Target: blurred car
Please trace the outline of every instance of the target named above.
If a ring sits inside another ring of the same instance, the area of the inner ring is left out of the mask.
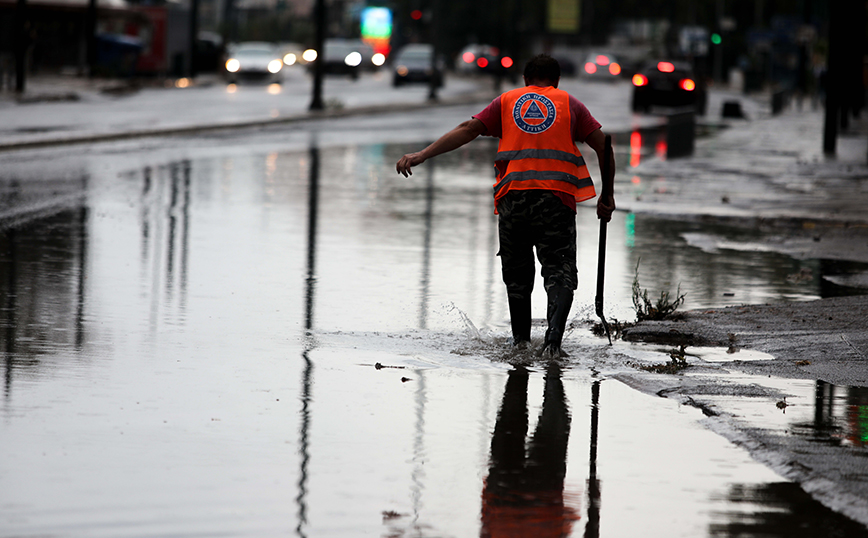
[[[279,52],[272,44],[263,42],[246,42],[231,47],[228,51],[228,57],[224,65],[226,79],[234,84],[242,79],[255,79],[278,83],[282,81],[281,71],[283,67],[283,62]]]
[[[616,80],[621,75],[622,69],[620,64],[613,55],[602,53],[591,53],[586,58],[582,65],[581,74],[585,77],[595,80]]]
[[[303,57],[304,48],[299,43],[279,43],[276,47],[281,58],[285,66],[289,66],[304,65],[308,63]]]
[[[707,93],[704,81],[695,75],[689,63],[685,62],[661,60],[649,63],[632,77],[633,91],[631,107],[634,112],[646,112],[655,106],[676,107],[694,107],[697,114],[704,115],[706,111],[707,101]]]
[[[364,58],[358,40],[349,40],[337,38],[333,38],[325,40],[324,47],[324,53],[315,56],[317,62],[322,62],[323,72],[327,74],[349,75],[354,80],[358,78]],[[312,69],[315,63],[311,62],[308,66]]]
[[[508,74],[513,72],[513,66],[514,62],[512,58],[505,55],[501,55],[501,51],[496,47],[490,45],[480,44],[470,44],[463,49],[459,54],[456,61],[456,70],[461,73],[468,74],[478,73],[497,74]]]
[[[553,55],[553,58],[558,61],[561,71],[561,77],[574,77],[577,73],[576,65],[572,58],[565,55]]]
[[[412,44],[404,46],[394,57],[393,64],[394,68],[393,77],[393,86],[397,87],[403,84],[416,82],[429,83],[433,79],[438,87],[443,85],[442,62],[438,62],[436,67],[432,66],[433,46],[429,44]]]
[[[380,68],[385,63],[386,59],[385,55],[381,53],[377,53],[372,45],[361,40],[351,40],[350,43],[362,56],[362,61],[359,67],[364,70],[375,70]]]

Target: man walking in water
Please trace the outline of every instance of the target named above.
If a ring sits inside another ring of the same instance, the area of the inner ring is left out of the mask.
[[[496,98],[481,112],[458,126],[421,151],[405,155],[397,162],[396,171],[406,177],[412,174],[411,168],[431,158],[458,148],[482,135],[497,137],[500,141],[495,160],[497,175],[494,191],[495,213],[499,215],[498,225],[503,278],[507,291],[514,345],[528,347],[531,333],[531,295],[535,277],[534,246],[541,265],[547,299],[547,329],[541,355],[550,358],[562,357],[561,344],[578,279],[576,260],[576,203],[596,196],[594,185],[576,142],[584,142],[596,152],[602,173],[606,139],[599,124],[579,100],[558,88],[560,69],[559,63],[548,55],[537,55],[528,62],[524,71],[525,87],[508,91]],[[608,223],[615,208],[613,186],[615,163],[612,156],[606,176],[602,177],[602,192],[597,204],[597,217]]]

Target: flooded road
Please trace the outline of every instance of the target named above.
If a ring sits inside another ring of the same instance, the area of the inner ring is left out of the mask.
[[[612,364],[603,340],[591,335],[598,226],[591,204],[578,210],[580,287],[565,348],[574,358],[565,368],[512,367],[508,348],[508,313],[497,257],[496,221],[491,206],[493,140],[484,140],[424,165],[409,181],[393,173],[396,159],[477,110],[456,107],[435,118],[418,112],[410,129],[362,118],[188,139],[162,139],[0,154],[2,333],[4,383],[0,421],[0,536],[527,536],[529,532],[571,536],[863,536],[866,529],[824,508],[701,423],[702,411],[638,392],[612,377],[630,364]],[[606,316],[632,322],[631,286],[635,275],[652,294],[681,287],[688,309],[777,300],[805,300],[847,291],[825,277],[829,263],[760,250],[708,248],[708,237],[750,243],[744,230],[618,211],[609,228]],[[794,409],[825,416],[835,439],[859,436],[864,398],[843,386],[811,401],[813,386],[798,386]],[[536,293],[534,338],[542,337],[543,295]],[[790,410],[778,420],[804,425],[804,415]]]

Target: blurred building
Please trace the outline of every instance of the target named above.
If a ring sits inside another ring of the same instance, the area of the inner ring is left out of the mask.
[[[26,48],[26,62],[28,71],[66,71],[84,73],[87,69],[87,22],[88,0],[27,0],[24,12],[24,28],[18,26],[16,12],[18,8],[16,0],[0,0],[0,71],[9,72],[12,68],[16,37],[22,34]],[[98,0],[96,7],[97,24],[96,33],[103,36],[134,36],[137,29],[148,25],[148,18],[123,0]],[[123,49],[123,40],[106,39],[102,44],[104,49],[111,49],[111,43],[117,44],[116,50],[103,50],[103,58],[108,61],[108,56]],[[129,40],[127,44],[133,47],[135,40]]]

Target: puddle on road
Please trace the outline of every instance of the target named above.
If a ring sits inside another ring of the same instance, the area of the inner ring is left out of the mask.
[[[742,536],[800,536],[788,526],[781,535],[767,524],[783,513],[801,529],[827,521],[835,529],[850,529],[848,521],[822,512],[741,450],[697,423],[701,411],[637,392],[605,375],[593,376],[593,358],[558,372],[532,368],[525,374],[473,350],[479,340],[504,341],[508,314],[496,259],[497,241],[489,189],[491,143],[467,148],[419,170],[412,180],[395,177],[393,165],[408,146],[393,143],[259,152],[249,148],[119,151],[10,162],[0,173],[3,215],[15,210],[15,196],[26,195],[36,210],[8,222],[0,237],[0,321],[4,379],[0,426],[0,522],[11,534],[80,536],[295,535],[304,536],[475,536],[483,530],[517,531],[528,513],[575,536],[720,536],[738,529]],[[683,288],[690,308],[772,300],[803,300],[824,295],[821,263],[765,252],[737,255],[689,247],[682,237],[691,231],[726,235],[726,230],[619,212],[610,227],[607,276],[607,315],[631,320],[630,287],[638,260],[641,284],[652,290]],[[590,207],[579,211],[581,286],[574,311],[581,312],[592,304],[597,222]],[[791,397],[786,421],[813,404]],[[53,178],[68,189],[19,181],[26,177]],[[832,407],[833,440],[844,412],[839,398]],[[534,314],[542,317],[545,299],[537,293]],[[788,281],[808,265],[812,278]]]
[[[709,363],[723,363],[737,361],[763,361],[775,359],[772,355],[755,350],[733,347],[729,348],[721,347],[686,346],[684,350],[684,357],[689,363],[696,359]],[[671,346],[667,347],[654,344],[623,342],[630,349],[640,351],[648,358],[648,354],[654,358],[664,357],[677,350]]]

